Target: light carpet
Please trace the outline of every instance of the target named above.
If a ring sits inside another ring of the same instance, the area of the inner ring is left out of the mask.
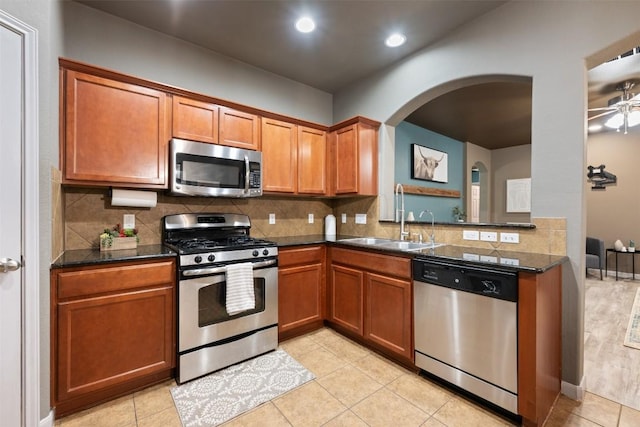
[[[640,349],[640,287],[636,292],[636,294],[632,308],[626,333],[624,343],[624,345],[633,348]]]
[[[281,348],[271,352],[170,389],[182,423],[186,427],[199,426],[203,427],[216,426],[315,378],[313,374],[296,361]]]

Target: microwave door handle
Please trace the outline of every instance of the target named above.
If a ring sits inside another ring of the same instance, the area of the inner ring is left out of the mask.
[[[245,194],[249,192],[249,188],[250,182],[249,183],[250,177],[250,164],[249,159],[247,155],[244,155],[245,165],[245,188],[244,190]]]

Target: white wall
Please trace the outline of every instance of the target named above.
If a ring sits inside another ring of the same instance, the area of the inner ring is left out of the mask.
[[[476,76],[506,74],[532,77],[533,81],[532,96],[532,217],[567,217],[567,252],[571,262],[564,274],[563,293],[563,380],[573,385],[581,384],[583,372],[583,356],[585,198],[584,194],[586,98],[586,64],[593,66],[636,45],[640,35],[640,2],[632,1],[583,2],[565,1],[546,2],[517,1],[508,3],[476,20],[444,40],[421,51],[379,74],[334,95],[334,122],[359,113],[388,125],[380,136],[382,142],[380,159],[388,158],[387,147],[393,146],[393,127],[419,106],[441,94],[449,81],[463,82]],[[383,167],[381,171],[381,182],[389,174]]]
[[[531,144],[517,146],[509,147],[500,149],[492,150],[491,154],[492,162],[491,160],[492,189],[493,189],[491,206],[492,212],[492,222],[502,223],[509,222],[521,222],[526,223],[531,222],[531,215],[528,213],[510,213],[506,211],[506,180],[513,179],[527,178],[531,177]]]

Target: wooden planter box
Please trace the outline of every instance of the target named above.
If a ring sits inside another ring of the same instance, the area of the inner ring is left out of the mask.
[[[100,251],[108,251],[129,249],[133,249],[137,248],[137,237],[120,237],[118,238],[114,238],[111,246],[103,246],[101,241]]]

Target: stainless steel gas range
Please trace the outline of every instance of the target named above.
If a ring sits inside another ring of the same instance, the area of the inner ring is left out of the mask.
[[[163,217],[163,243],[179,253],[177,304],[178,332],[177,336],[178,350],[177,383],[182,383],[275,349],[277,345],[278,301],[277,247],[275,243],[250,237],[251,220],[245,215],[220,213],[170,215]],[[245,307],[231,309],[230,295],[236,295],[237,286],[243,287],[252,295],[253,303],[244,296]]]

